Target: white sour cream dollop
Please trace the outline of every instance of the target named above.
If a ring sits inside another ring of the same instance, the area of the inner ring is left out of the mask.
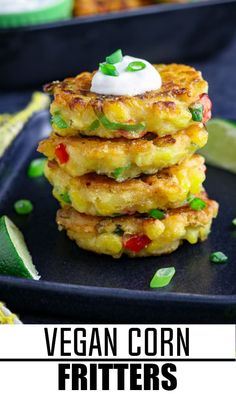
[[[99,69],[94,75],[92,79],[91,91],[98,94],[111,95],[132,96],[142,94],[148,91],[160,89],[162,83],[160,75],[153,65],[147,61],[142,59],[136,58],[129,56],[124,56],[121,62],[114,64],[119,74],[118,76],[111,76],[103,74]],[[127,66],[133,61],[143,62],[146,66],[144,69],[137,71],[132,72],[126,71]]]

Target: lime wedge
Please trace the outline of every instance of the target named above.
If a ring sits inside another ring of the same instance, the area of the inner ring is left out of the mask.
[[[10,275],[19,277],[35,279],[38,280],[40,277],[33,264],[32,259],[25,242],[23,235],[20,231],[10,219],[6,216],[2,216],[0,219],[0,274]]]
[[[206,126],[209,134],[208,143],[200,152],[206,159],[206,163],[214,166],[229,170],[236,173],[236,123],[222,119],[216,118],[207,122]]]

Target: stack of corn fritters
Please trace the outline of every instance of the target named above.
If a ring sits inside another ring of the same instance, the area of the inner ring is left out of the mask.
[[[73,78],[68,78],[61,82],[54,82],[46,86],[45,90],[55,96],[51,105],[52,123],[53,131],[50,138],[41,142],[38,150],[48,157],[46,176],[53,186],[53,194],[63,207],[57,212],[57,222],[60,229],[65,229],[69,237],[77,242],[80,247],[99,253],[103,253],[118,257],[125,253],[131,256],[142,256],[157,255],[173,252],[185,239],[193,244],[208,237],[213,217],[217,216],[218,204],[214,201],[208,199],[202,185],[205,178],[204,158],[194,153],[207,143],[207,132],[204,125],[211,115],[211,103],[207,95],[208,86],[198,71],[186,65],[155,65],[163,81],[160,89],[135,96],[109,96],[96,94],[90,91],[93,73],[85,72]]]

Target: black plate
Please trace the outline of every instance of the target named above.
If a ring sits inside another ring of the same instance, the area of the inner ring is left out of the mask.
[[[236,321],[236,266],[235,262],[236,250],[236,232],[231,227],[231,221],[236,215],[235,205],[236,197],[236,175],[214,168],[208,168],[206,187],[211,197],[219,201],[221,206],[219,217],[215,222],[209,241],[193,246],[186,243],[178,251],[170,255],[157,258],[133,259],[124,258],[115,260],[107,256],[100,256],[80,249],[62,233],[58,232],[55,222],[57,203],[51,195],[51,188],[45,178],[30,179],[26,175],[26,169],[31,159],[37,156],[36,151],[37,142],[49,133],[49,121],[47,112],[42,112],[34,117],[9,150],[0,164],[0,214],[7,214],[23,232],[35,263],[42,277],[40,282],[0,276],[0,298],[4,299],[14,309],[25,313],[41,312],[67,316],[85,321],[125,322],[163,322],[218,321]],[[176,266],[176,275],[171,285],[167,289],[151,291],[149,285],[151,277],[159,267]],[[34,211],[29,217],[19,217],[13,210],[14,201],[21,198],[29,198],[34,204]],[[224,265],[214,265],[209,262],[209,254],[216,250],[224,251],[229,257],[229,263]]]
[[[134,56],[142,57],[156,63],[182,62],[186,63],[209,59],[210,57],[215,56],[224,48],[229,46],[236,31],[235,15],[236,11],[236,0],[212,0],[181,4],[159,4],[134,10],[96,16],[75,18],[71,20],[43,25],[26,27],[15,29],[0,29],[0,88],[10,90],[35,86],[54,80],[74,75],[84,70],[84,66],[90,70],[97,68],[98,62],[102,60],[116,48],[122,48],[124,52]]]

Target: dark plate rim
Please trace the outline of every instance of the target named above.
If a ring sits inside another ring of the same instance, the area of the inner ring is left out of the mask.
[[[153,291],[141,290],[134,290],[115,288],[88,286],[53,282],[42,280],[37,281],[30,279],[24,279],[1,275],[0,278],[0,284],[10,286],[16,288],[26,288],[33,291],[39,291],[57,293],[68,295],[72,294],[79,296],[101,297],[117,299],[121,299],[138,300],[142,301],[146,300],[151,301],[183,302],[193,304],[198,303],[202,304],[225,305],[236,305],[236,295],[206,295],[186,293],[173,293],[165,291],[151,290]]]
[[[156,290],[146,289],[148,290],[132,290],[124,288],[101,287],[71,284],[60,282],[42,280],[22,279],[22,278],[0,275],[0,286],[3,285],[13,289],[23,289],[31,291],[39,291],[45,293],[51,292],[53,294],[74,295],[80,297],[101,297],[109,299],[136,301],[148,301],[150,302],[165,301],[172,303],[198,304],[218,305],[236,306],[236,294],[228,295],[215,295],[169,292],[162,289]],[[1,159],[0,157],[0,171],[3,164],[5,163],[9,163],[14,155],[15,150],[17,150],[23,134],[31,127],[31,122],[36,118],[48,112],[47,110],[36,112],[26,124],[21,132],[7,149]]]
[[[200,0],[182,4],[176,3],[170,3],[162,4],[158,3],[153,5],[149,5],[135,9],[119,11],[111,13],[107,13],[96,15],[75,17],[70,19],[68,19],[52,22],[25,26],[13,28],[0,28],[0,34],[5,33],[11,33],[9,34],[20,32],[47,30],[56,29],[62,27],[67,27],[84,24],[97,23],[106,21],[136,17],[152,14],[156,14],[175,11],[180,11],[187,9],[192,9],[205,7],[210,6],[220,6],[223,4],[227,5],[234,4],[234,2],[236,6],[236,0]]]

